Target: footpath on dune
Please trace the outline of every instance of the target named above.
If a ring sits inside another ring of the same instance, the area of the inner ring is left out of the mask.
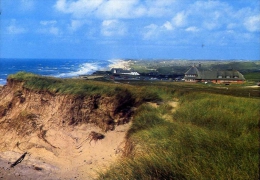
[[[65,95],[59,95],[45,91],[35,91],[28,89],[23,86],[23,82],[8,79],[7,85],[0,89],[0,131],[1,135],[0,144],[0,179],[35,179],[94,179],[97,175],[97,171],[103,170],[116,161],[117,158],[121,156],[125,143],[125,135],[130,126],[130,121],[133,110],[133,100],[130,95],[126,93],[119,99],[113,97],[97,95],[86,96],[88,97]],[[26,152],[27,153],[22,161],[13,167],[9,166]],[[99,138],[93,137],[93,132],[102,136]]]

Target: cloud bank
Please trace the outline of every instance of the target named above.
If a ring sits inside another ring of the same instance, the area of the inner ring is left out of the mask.
[[[4,0],[2,4],[10,9],[20,6],[16,11],[2,17],[3,27],[3,34],[13,35],[26,37],[33,36],[28,39],[40,39],[40,35],[44,35],[48,44],[59,43],[67,44],[67,48],[76,44],[88,48],[92,47],[98,49],[98,45],[103,44],[109,45],[114,48],[110,51],[121,51],[125,48],[124,52],[132,48],[137,54],[138,49],[153,47],[150,51],[158,50],[162,47],[166,49],[185,47],[187,49],[204,44],[205,49],[210,46],[219,48],[224,47],[234,47],[252,46],[259,47],[260,41],[259,37],[260,33],[260,0],[255,0],[245,1],[239,0],[235,1],[219,0],[57,0],[47,1],[25,0],[16,0],[20,3],[15,3],[11,1]]]

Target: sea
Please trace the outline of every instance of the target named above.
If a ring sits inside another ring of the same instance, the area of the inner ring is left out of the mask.
[[[98,70],[110,70],[109,66],[113,64],[114,65],[121,60],[115,59],[110,60],[92,59],[18,59],[12,58],[14,59],[8,58],[9,59],[0,58],[0,85],[5,85],[7,81],[7,77],[11,74],[14,74],[20,71],[23,71],[32,73],[45,76],[50,76],[62,78],[66,78],[75,77],[81,75],[88,75]]]

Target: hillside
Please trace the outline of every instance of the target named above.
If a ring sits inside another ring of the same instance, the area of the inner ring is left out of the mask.
[[[73,79],[61,79],[50,77],[45,77],[23,72],[8,76],[7,85],[0,90],[0,130],[2,137],[0,141],[0,177],[7,179],[89,179],[211,179],[257,179],[259,173],[258,166],[259,157],[258,152],[260,92],[259,87],[243,85],[215,85],[209,84],[174,82],[142,82],[120,83]],[[24,152],[28,152],[22,162],[11,168],[10,167]]]
[[[19,174],[16,179],[20,178],[25,179],[31,176],[40,179],[58,177],[64,179],[92,177],[97,169],[101,169],[115,160],[122,151],[124,144],[124,139],[135,105],[139,103],[128,90],[112,84],[104,86],[104,83],[67,80],[43,77],[27,73],[21,72],[17,74],[9,76],[7,83],[0,92],[0,130],[2,138],[0,140],[1,147],[0,152],[1,161],[0,165],[6,169],[10,167],[6,162],[12,163],[17,159],[25,152],[29,154],[22,163],[7,171],[13,174]],[[90,142],[92,137],[88,137],[92,131],[103,135],[102,139]]]

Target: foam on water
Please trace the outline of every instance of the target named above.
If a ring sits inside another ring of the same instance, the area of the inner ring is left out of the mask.
[[[53,75],[56,77],[73,77],[81,75],[85,75],[93,73],[93,72],[98,70],[99,68],[100,70],[100,66],[98,64],[92,63],[83,63],[85,64],[81,64],[77,70],[76,68],[76,71],[69,72],[65,73],[61,73],[57,75]]]
[[[20,71],[24,71],[45,76],[51,76],[63,78],[75,77],[81,75],[88,75],[98,70],[110,70],[110,64],[117,64],[117,62],[121,60],[117,59],[108,60],[88,59],[0,59],[0,85],[6,84],[6,79],[10,74],[14,74]]]
[[[4,79],[0,79],[0,85],[2,85],[6,84],[6,80]]]

